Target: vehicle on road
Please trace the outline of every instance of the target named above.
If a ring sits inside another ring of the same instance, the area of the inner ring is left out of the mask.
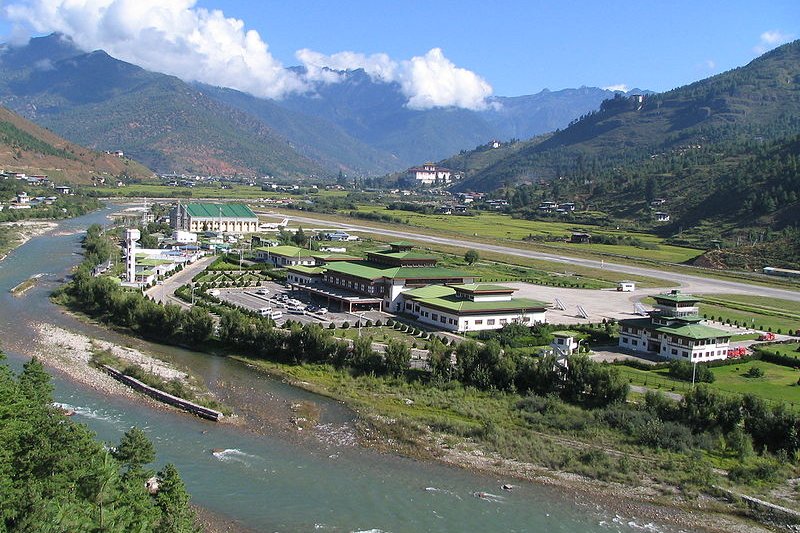
[[[258,295],[265,295],[269,294],[270,290],[265,288],[261,288],[256,291],[257,296]]]
[[[770,332],[766,332],[761,334],[758,338],[759,341],[774,341],[776,338],[774,333]]]

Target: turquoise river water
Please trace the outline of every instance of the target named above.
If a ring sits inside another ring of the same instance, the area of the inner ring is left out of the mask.
[[[252,409],[275,410],[281,418],[286,405],[303,400],[312,401],[321,408],[321,431],[301,437],[286,429],[258,434],[225,424],[217,424],[167,409],[154,408],[145,403],[102,395],[56,374],[56,401],[75,407],[77,420],[86,424],[103,440],[114,442],[131,426],[143,427],[156,445],[158,466],[170,461],[178,466],[195,503],[255,531],[384,531],[388,532],[453,531],[561,532],[670,531],[669,527],[619,516],[585,500],[582,496],[553,488],[485,475],[430,462],[424,462],[378,453],[352,444],[352,413],[338,403],[267,378],[234,361],[174,348],[151,345],[75,320],[48,301],[48,295],[80,259],[80,234],[90,223],[106,223],[111,207],[101,211],[60,223],[58,228],[21,246],[0,263],[0,334],[12,367],[19,370],[34,334],[30,328],[38,322],[47,322],[87,334],[154,351],[201,376],[211,389],[239,395],[237,402],[247,401]],[[21,298],[11,297],[9,289],[34,274],[43,274],[40,283]],[[501,484],[511,481],[518,487],[512,492],[501,491]],[[475,491],[489,494],[485,499],[473,497]]]

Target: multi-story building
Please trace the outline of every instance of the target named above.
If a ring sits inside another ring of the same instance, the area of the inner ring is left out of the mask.
[[[173,229],[193,232],[197,233],[206,231],[238,234],[255,233],[259,231],[259,223],[258,218],[248,206],[240,203],[193,203],[179,204],[170,212],[170,224]]]
[[[660,294],[653,297],[656,301],[655,308],[650,314],[650,318],[621,320],[619,346],[637,351],[652,353],[668,359],[686,360],[692,362],[703,362],[726,358],[731,334],[723,330],[703,325],[697,304],[700,299],[691,295],[683,294],[678,290],[674,290],[667,294]]]

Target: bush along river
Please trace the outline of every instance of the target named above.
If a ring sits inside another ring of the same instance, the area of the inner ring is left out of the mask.
[[[0,262],[0,334],[12,368],[19,370],[32,353],[37,327],[46,324],[146,351],[189,369],[236,412],[239,408],[270,414],[257,432],[232,424],[218,424],[130,397],[103,394],[58,374],[54,379],[56,400],[74,410],[78,421],[85,423],[103,440],[116,442],[131,425],[143,428],[158,448],[157,464],[175,463],[196,504],[255,531],[520,531],[575,532],[652,530],[673,531],[670,527],[629,516],[619,516],[569,491],[476,473],[431,462],[424,462],[372,451],[355,444],[352,413],[337,402],[295,388],[265,376],[233,360],[143,342],[76,319],[48,301],[49,294],[80,260],[81,232],[92,223],[107,223],[111,207],[79,218],[63,221],[52,232],[32,239]],[[270,418],[288,420],[291,405],[311,401],[320,412],[318,426],[306,431],[269,424]],[[39,273],[39,282],[18,299],[10,294],[10,288]],[[512,482],[515,490],[503,491],[501,485]]]

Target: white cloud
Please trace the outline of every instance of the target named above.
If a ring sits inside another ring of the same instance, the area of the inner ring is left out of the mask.
[[[183,79],[234,88],[259,96],[278,98],[288,93],[307,90],[306,84],[302,78],[288,70],[270,54],[267,43],[254,30],[245,30],[243,20],[225,17],[222,11],[196,8],[194,0],[19,0],[6,4],[5,16],[14,24],[14,35],[31,30],[38,33],[57,31],[70,36],[77,46],[87,50],[102,49],[113,56],[148,69],[175,75]]]
[[[716,68],[716,64],[714,60],[710,59],[709,59],[704,62],[704,64],[705,68],[709,70],[713,70]]]
[[[486,100],[492,93],[492,87],[474,72],[456,66],[445,57],[441,49],[435,47],[422,56],[415,56],[409,60],[395,61],[385,54],[373,54],[368,56],[360,53],[347,51],[328,55],[306,49],[297,52],[296,57],[307,68],[309,79],[326,82],[337,82],[340,78],[328,69],[341,71],[346,70],[363,69],[373,80],[386,83],[397,82],[407,99],[407,107],[414,109],[427,109],[435,107],[448,107],[452,106],[475,110],[485,109],[488,105]]]
[[[113,56],[151,70],[171,74],[186,80],[233,88],[262,97],[279,98],[294,92],[306,92],[313,89],[313,82],[335,83],[344,79],[338,71],[361,68],[375,81],[399,83],[409,107],[415,109],[454,106],[470,109],[486,108],[486,98],[492,94],[492,86],[473,72],[456,66],[437,48],[409,60],[396,61],[383,53],[369,55],[347,51],[326,55],[307,49],[300,49],[295,55],[307,69],[306,75],[296,74],[271,55],[267,44],[255,30],[246,30],[244,20],[226,17],[222,11],[196,7],[196,0],[12,0],[4,7],[4,14],[13,24],[12,33],[16,42],[32,33],[60,32],[70,37],[77,46],[85,50],[101,49]]]
[[[629,87],[625,84],[614,84],[616,85],[612,85],[604,87],[603,88],[604,90],[613,91],[629,92]]]
[[[398,64],[386,54],[382,53],[373,54],[368,56],[361,53],[346,51],[327,55],[307,49],[301,49],[296,52],[295,56],[306,68],[308,72],[308,78],[315,81],[334,82],[341,80],[341,76],[330,70],[341,71],[363,69],[374,80],[385,82],[395,81],[397,77]]]
[[[758,54],[762,54],[773,48],[789,42],[794,39],[794,35],[785,33],[779,30],[771,30],[763,32],[760,36],[760,42],[752,50]]]

